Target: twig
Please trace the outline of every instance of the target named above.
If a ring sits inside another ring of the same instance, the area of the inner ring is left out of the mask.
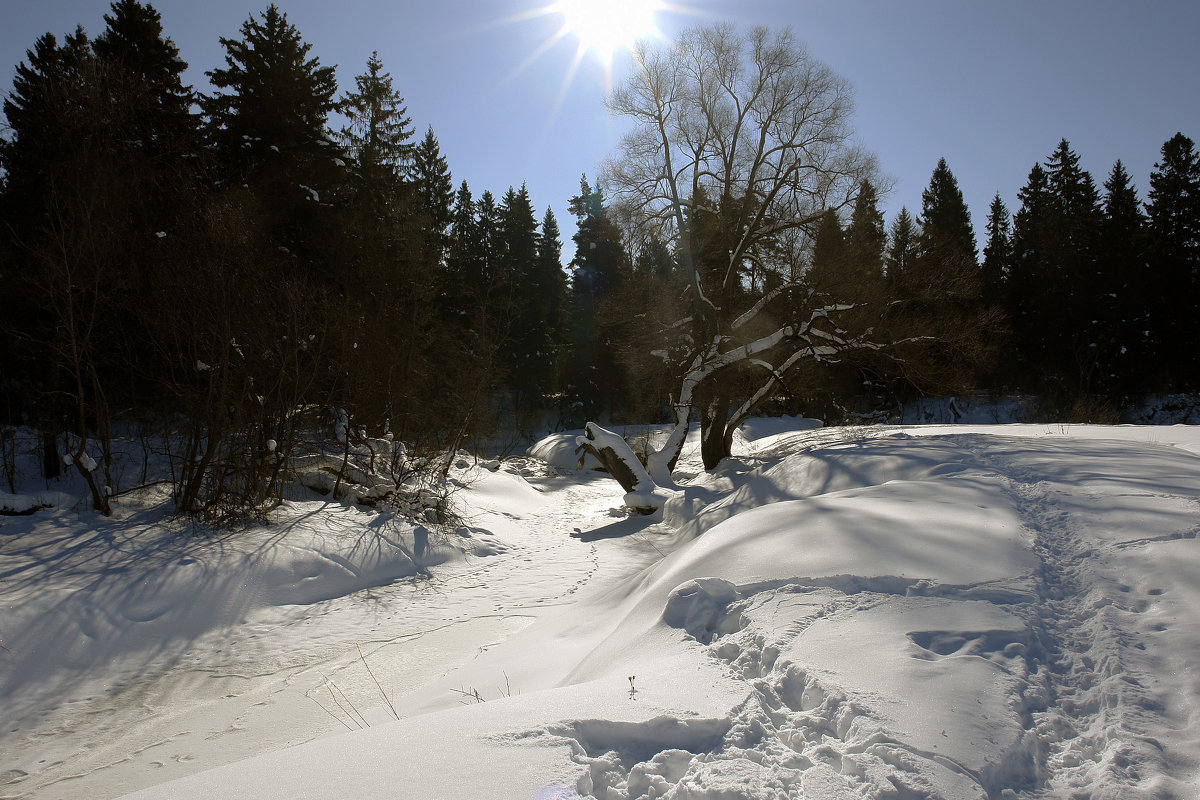
[[[309,695],[306,695],[322,709],[349,730],[353,731],[354,729],[349,726],[346,722],[331,711],[322,704],[316,698]]]
[[[391,711],[396,720],[400,719],[391,699],[387,696],[380,683],[374,674],[364,656],[361,649],[361,645],[357,645],[357,647],[361,660],[375,684],[380,694]]]
[[[477,689],[472,688],[470,691],[463,689],[451,689],[451,691],[459,694],[464,698],[469,698],[479,703],[486,702]]]
[[[365,720],[342,690],[324,675],[326,688],[329,691],[331,698],[338,708],[360,728],[369,727]],[[357,721],[352,714],[346,708],[334,693],[336,687],[343,699],[353,712],[358,715]],[[361,724],[358,720],[362,720]]]
[[[633,533],[633,537],[648,544],[660,554],[664,559],[667,555],[649,539],[643,537],[641,532]]]

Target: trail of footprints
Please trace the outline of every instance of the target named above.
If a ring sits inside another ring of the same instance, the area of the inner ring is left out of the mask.
[[[755,596],[732,603],[714,627],[732,632],[717,634],[707,646],[710,656],[723,662],[751,690],[729,719],[707,720],[659,718],[638,724],[593,721],[550,730],[550,736],[571,746],[574,761],[587,769],[576,788],[581,796],[610,800],[725,797],[716,787],[735,786],[739,798],[886,798],[896,800],[938,797],[935,786],[957,786],[965,792],[955,797],[988,797],[981,776],[939,754],[922,752],[890,736],[864,703],[824,684],[819,677],[783,657],[787,645],[815,620],[842,608],[877,603],[882,598],[869,592],[857,599],[825,587],[785,587],[806,598],[806,610],[782,634],[779,641],[769,641],[751,621],[754,611],[779,612],[754,608],[763,601]]]

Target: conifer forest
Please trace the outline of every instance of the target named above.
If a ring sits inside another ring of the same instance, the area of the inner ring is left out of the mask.
[[[727,456],[732,430],[751,414],[798,413],[830,422],[887,416],[919,396],[1027,395],[1043,418],[1114,423],[1127,405],[1147,395],[1200,391],[1200,153],[1184,131],[1165,139],[1147,187],[1138,188],[1120,160],[1103,176],[1089,175],[1069,141],[1046,142],[1046,158],[1012,179],[1020,206],[1008,209],[997,192],[980,242],[950,163],[932,163],[928,187],[889,221],[879,210],[888,167],[854,144],[849,88],[834,70],[806,55],[789,32],[715,25],[641,52],[642,68],[613,90],[609,110],[632,127],[610,162],[580,177],[567,259],[560,219],[533,206],[519,174],[505,187],[473,186],[456,177],[433,128],[408,116],[402,82],[374,55],[352,76],[322,64],[319,48],[274,4],[247,17],[202,92],[184,84],[185,59],[150,3],[116,0],[99,34],[45,35],[31,43],[2,105],[7,124],[0,145],[0,423],[39,431],[44,476],[79,469],[96,509],[145,476],[115,474],[112,442],[118,435],[164,449],[177,510],[221,521],[259,513],[278,497],[286,475],[315,441],[349,450],[351,441],[397,441],[426,470],[443,454],[518,440],[547,425],[701,422],[707,468]],[[739,117],[725,101],[697,64],[749,63],[779,101]]]

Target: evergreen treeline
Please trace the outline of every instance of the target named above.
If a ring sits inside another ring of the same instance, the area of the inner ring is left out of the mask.
[[[213,93],[199,94],[181,81],[186,65],[152,5],[117,0],[96,39],[78,29],[61,41],[47,33],[28,52],[3,107],[10,129],[0,145],[0,266],[4,347],[0,359],[0,422],[30,424],[42,430],[46,477],[72,464],[88,482],[96,508],[108,512],[110,494],[122,481],[112,446],[114,425],[166,426],[179,509],[223,517],[263,508],[277,496],[299,438],[337,425],[339,439],[389,436],[414,448],[453,449],[495,429],[500,415],[520,419],[555,402],[566,366],[567,290],[557,221],[549,210],[538,220],[525,187],[475,199],[464,181],[457,192],[433,129],[417,140],[400,91],[376,54],[340,96],[332,67],[324,66],[284,13],[274,5],[246,20],[235,37],[221,39],[225,65],[208,72]]]
[[[1018,195],[1020,206],[1012,213],[997,194],[989,207],[983,251],[979,252],[962,192],[944,159],[936,166],[916,217],[903,208],[891,223],[881,256],[881,224],[872,187],[865,185],[846,227],[829,211],[815,234],[811,273],[821,285],[831,285],[831,273],[850,286],[887,285],[881,296],[897,316],[908,321],[912,334],[932,336],[946,344],[925,350],[922,378],[938,391],[982,390],[1027,393],[1043,398],[1045,413],[1067,417],[1112,415],[1124,401],[1156,393],[1200,391],[1200,370],[1195,345],[1200,339],[1200,162],[1192,140],[1180,133],[1167,140],[1151,175],[1148,199],[1143,203],[1123,164],[1118,160],[1100,189],[1066,140],[1032,170]],[[926,388],[894,365],[858,374],[887,387],[892,399]],[[986,334],[966,340],[968,347],[952,346],[949,332],[966,326]],[[843,383],[842,394],[854,393]]]
[[[150,4],[117,0],[100,35],[41,36],[20,65],[3,109],[10,129],[0,143],[0,327],[0,422],[35,425],[42,433],[46,477],[72,463],[89,483],[96,507],[107,512],[109,493],[120,484],[111,446],[116,424],[166,427],[179,509],[220,517],[260,509],[278,495],[298,442],[325,427],[344,441],[389,436],[412,447],[450,453],[499,429],[520,430],[547,416],[573,428],[590,419],[641,422],[666,419],[683,357],[669,350],[689,312],[680,254],[634,224],[584,177],[569,207],[576,223],[575,256],[564,271],[559,223],[548,209],[539,219],[524,185],[497,196],[457,183],[431,127],[418,139],[400,91],[376,54],[341,94],[335,76],[276,5],[246,20],[235,37],[224,39],[225,65],[209,72],[212,94],[197,93],[181,81],[186,66]],[[1031,171],[1014,210],[993,199],[981,252],[961,190],[944,159],[937,164],[916,215],[903,208],[888,225],[880,211],[876,187],[863,180],[853,201],[771,245],[810,291],[849,304],[845,322],[895,344],[883,359],[868,352],[834,365],[806,361],[780,379],[776,407],[835,418],[858,402],[884,404],[924,391],[1022,391],[1046,397],[1062,412],[1155,392],[1200,390],[1195,344],[1200,337],[1200,161],[1191,140],[1179,133],[1164,145],[1144,203],[1120,161],[1099,189],[1066,141]],[[736,200],[699,195],[687,210],[700,273],[727,270]],[[779,287],[782,276],[749,258],[713,302],[739,308]]]

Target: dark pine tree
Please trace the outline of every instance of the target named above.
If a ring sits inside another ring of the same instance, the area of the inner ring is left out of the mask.
[[[923,376],[920,385],[901,370],[903,381],[896,389],[904,394],[914,391],[963,391],[978,383],[985,369],[991,337],[980,332],[993,329],[991,318],[981,301],[981,278],[971,217],[956,179],[943,157],[934,168],[928,187],[922,192],[922,207],[913,255],[890,282],[893,302],[887,312],[887,325],[896,340],[926,340],[920,355],[913,353],[904,358],[922,363]]]
[[[567,283],[561,259],[562,245],[560,230],[556,218],[551,209],[546,209],[537,238],[536,256],[531,275],[530,318],[535,326],[531,343],[539,368],[535,375],[537,391],[545,398],[558,391],[561,386],[564,353],[566,348],[566,321]]]
[[[1151,323],[1155,346],[1162,354],[1166,387],[1177,391],[1194,390],[1200,386],[1200,363],[1197,359],[1197,342],[1200,335],[1200,303],[1197,299],[1200,288],[1200,161],[1193,140],[1178,132],[1162,146],[1160,159],[1151,174],[1147,214],[1149,218],[1151,265],[1154,285],[1160,289]]]
[[[149,5],[132,0],[119,0],[111,5],[111,13],[105,15],[106,29],[92,44],[96,55],[112,66],[125,85],[121,96],[138,134],[134,142],[151,156],[172,161],[174,169],[180,169],[180,155],[195,155],[198,120],[190,111],[195,96],[191,88],[183,83],[182,76],[187,66],[173,40],[165,37],[159,12]]]
[[[487,278],[482,272],[482,263],[479,256],[478,227],[476,221],[476,205],[468,185],[464,179],[456,193],[451,214],[451,223],[447,241],[446,255],[439,283],[439,309],[447,321],[467,329],[470,323],[468,318],[476,309],[477,300],[485,294]]]
[[[451,221],[451,213],[454,196],[452,179],[447,160],[441,153],[440,144],[430,126],[425,135],[413,152],[412,180],[415,185],[418,198],[418,206],[425,215],[430,229],[439,235],[444,234]]]
[[[969,212],[956,179],[942,157],[933,172],[929,186],[923,191],[920,221],[921,232],[918,239],[918,269],[924,279],[933,283],[955,286],[962,274],[975,270],[977,254],[974,233]]]
[[[471,330],[479,342],[478,352],[490,360],[496,390],[502,389],[506,378],[507,362],[502,357],[511,333],[512,311],[512,288],[503,269],[504,246],[501,211],[490,190],[484,190],[475,205],[474,242],[474,254],[470,261],[470,281],[473,285],[475,298]]]
[[[188,110],[191,94],[179,78],[185,67],[174,44],[164,36],[158,13],[150,6],[124,0],[113,4],[104,33],[92,44],[80,29],[67,37],[61,47],[50,33],[40,38],[19,67],[4,106],[10,132],[0,143],[0,170],[4,175],[0,204],[6,224],[0,227],[0,248],[10,265],[0,310],[9,343],[0,359],[0,392],[23,407],[46,432],[46,474],[57,474],[52,433],[66,426],[83,442],[91,436],[106,457],[111,408],[146,404],[153,349],[142,326],[147,317],[146,288],[151,279],[178,266],[178,250],[160,240],[187,224],[195,171],[195,124]],[[94,504],[107,509],[106,498]]]
[[[226,66],[206,72],[217,93],[201,97],[201,106],[206,115],[206,132],[214,150],[222,183],[232,189],[245,184],[258,200],[258,209],[271,241],[310,263],[322,260],[317,249],[330,241],[329,195],[341,183],[340,154],[326,130],[327,117],[335,108],[336,81],[333,67],[322,67],[318,58],[309,56],[312,47],[273,3],[261,15],[247,19],[240,28],[241,39],[221,38]]]
[[[411,140],[413,132],[403,97],[395,90],[391,74],[385,71],[376,51],[367,61],[366,71],[355,78],[356,88],[339,99],[338,108],[348,121],[340,133],[340,142],[353,161],[353,170],[356,181],[384,199],[393,201],[399,194],[402,181],[411,172],[414,146]]]
[[[1154,377],[1151,371],[1157,358],[1150,345],[1150,287],[1148,268],[1146,220],[1136,189],[1122,163],[1118,159],[1104,185],[1103,212],[1099,237],[1100,246],[1096,263],[1100,293],[1099,318],[1104,329],[1098,337],[1100,348],[1100,376],[1103,388],[1110,393],[1140,394],[1149,389]]]
[[[131,375],[121,388],[120,398],[127,407],[146,405],[154,375],[163,375],[163,352],[151,344],[152,338],[143,324],[154,303],[150,291],[159,277],[178,269],[181,243],[189,237],[202,199],[199,118],[190,111],[196,94],[181,79],[187,67],[173,41],[164,34],[160,13],[151,6],[131,0],[118,0],[105,17],[106,28],[92,45],[115,109],[112,117],[123,121],[114,138],[121,144],[111,156],[121,159],[120,171],[137,189],[121,193],[122,215],[130,229],[122,236],[125,262],[119,269],[123,277],[120,305],[110,310],[124,319],[125,336],[111,340],[109,345],[129,367]]]
[[[845,233],[846,265],[850,279],[856,288],[854,299],[873,299],[877,297],[883,282],[883,259],[887,238],[882,214],[878,207],[878,195],[873,185],[869,181],[863,180]]]
[[[893,221],[889,231],[889,239],[884,260],[885,275],[892,289],[908,280],[907,275],[914,269],[919,235],[919,228],[906,207],[902,207]]]
[[[579,194],[570,200],[570,211],[576,217],[577,231],[573,238],[577,251],[570,264],[573,274],[571,284],[571,354],[567,377],[567,419],[597,419],[611,416],[620,406],[627,393],[617,345],[618,333],[600,314],[602,306],[619,288],[627,259],[619,231],[608,215],[600,188],[593,189],[583,175]]]
[[[1008,271],[1005,306],[1013,329],[1013,362],[1019,377],[1018,388],[1034,391],[1043,391],[1051,387],[1046,372],[1051,368],[1050,345],[1057,310],[1055,300],[1051,294],[1052,282],[1048,273],[1047,261],[1053,209],[1046,171],[1039,162],[1032,167],[1025,186],[1017,193],[1021,205],[1014,217],[1011,260]]]
[[[1103,288],[1097,281],[1097,258],[1102,212],[1097,191],[1091,175],[1081,168],[1079,158],[1064,138],[1046,162],[1047,182],[1051,210],[1044,267],[1048,283],[1049,299],[1056,307],[1055,320],[1048,325],[1052,374],[1062,391],[1064,400],[1098,390],[1100,340],[1104,335],[1099,317]]]
[[[0,220],[0,265],[5,277],[5,291],[0,292],[0,323],[6,346],[0,350],[0,414],[8,420],[31,423],[41,428],[43,476],[49,478],[60,476],[63,466],[58,457],[57,433],[66,425],[71,409],[59,390],[65,377],[54,347],[59,321],[49,294],[45,268],[40,262],[52,254],[54,234],[51,218],[59,204],[56,188],[78,171],[74,167],[79,145],[87,140],[87,124],[77,111],[87,105],[78,97],[93,63],[89,41],[81,28],[66,37],[62,46],[50,32],[38,38],[16,69],[12,89],[2,102],[9,134],[0,138]]]
[[[997,192],[991,204],[986,227],[988,239],[984,249],[981,271],[982,281],[982,298],[985,303],[992,305],[1001,303],[1004,296],[1008,266],[1011,260],[1012,248],[1011,217],[1000,196]]]
[[[445,358],[438,371],[443,383],[440,394],[449,408],[461,409],[470,422],[463,431],[466,436],[480,435],[494,429],[496,408],[493,401],[497,392],[503,388],[501,355],[508,333],[507,287],[503,285],[498,259],[500,219],[493,196],[486,190],[477,202],[464,180],[455,194],[449,230],[445,237],[445,255],[439,275],[437,304]]]
[[[812,262],[807,278],[808,285],[818,291],[828,293],[835,298],[845,296],[849,291],[850,283],[847,267],[847,248],[844,232],[836,212],[828,208],[822,215],[813,239]]]
[[[537,254],[538,238],[537,223],[527,189],[524,185],[519,191],[511,187],[505,192],[500,209],[501,256],[500,260],[502,280],[508,291],[510,307],[510,331],[503,350],[509,388],[517,411],[522,412],[541,405],[545,365],[540,354],[539,324],[534,271]]]

